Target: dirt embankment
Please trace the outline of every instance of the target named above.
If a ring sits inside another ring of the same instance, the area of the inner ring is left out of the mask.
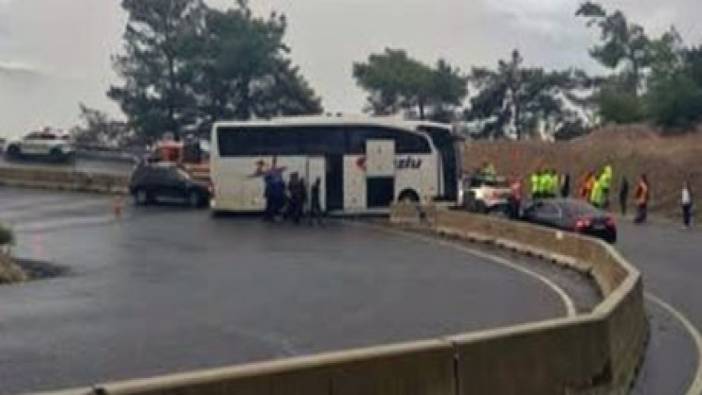
[[[28,279],[26,273],[14,262],[12,258],[5,254],[0,251],[0,285],[25,281]]]
[[[646,126],[635,125],[604,128],[582,138],[568,142],[547,143],[539,142],[472,142],[468,144],[464,162],[465,171],[470,171],[478,167],[485,161],[493,162],[501,174],[524,177],[541,166],[556,168],[561,173],[570,173],[576,189],[580,180],[587,171],[600,168],[609,162],[614,168],[614,195],[618,194],[620,180],[624,175],[629,179],[631,187],[631,197],[638,176],[642,173],[647,173],[652,187],[651,208],[653,212],[672,218],[680,217],[679,208],[680,190],[685,179],[689,179],[698,204],[702,204],[702,138],[702,132],[682,136],[662,137]]]

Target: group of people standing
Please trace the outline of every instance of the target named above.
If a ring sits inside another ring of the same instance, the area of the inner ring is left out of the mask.
[[[605,210],[610,209],[610,198],[614,176],[613,166],[605,165],[601,170],[588,172],[581,181],[577,193],[577,197],[586,201],[598,208]],[[541,169],[531,174],[530,179],[532,198],[537,199],[561,197],[567,198],[570,194],[571,185],[570,174],[559,175],[555,169]],[[636,206],[635,223],[640,224],[647,221],[651,189],[647,175],[642,173],[637,181],[634,193],[634,201]],[[691,227],[693,215],[693,198],[690,183],[686,180],[681,191],[680,202],[682,210],[683,225],[687,228]],[[619,190],[619,202],[622,215],[627,215],[629,200],[630,183],[626,176],[622,176]]]
[[[318,177],[309,189],[309,195],[307,185],[304,178],[300,177],[298,172],[291,173],[287,186],[281,172],[276,171],[264,174],[264,186],[265,184],[264,196],[266,204],[264,216],[264,220],[269,221],[274,221],[281,216],[284,220],[289,220],[298,225],[305,216],[309,217],[310,223],[315,223],[322,224],[322,212],[320,198],[321,179]]]
[[[537,171],[530,176],[531,194],[533,199],[537,199],[563,197],[568,197],[570,193],[570,174],[559,175],[555,169],[543,169]]]

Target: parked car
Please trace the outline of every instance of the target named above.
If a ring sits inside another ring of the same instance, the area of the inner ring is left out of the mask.
[[[471,212],[481,213],[500,212],[507,212],[512,194],[512,190],[508,182],[504,177],[494,176],[486,176],[482,174],[474,174],[463,179],[462,185],[461,202],[462,207]]]
[[[545,199],[534,201],[526,205],[523,211],[523,219],[529,222],[559,229],[583,234],[599,238],[611,243],[615,243],[617,239],[617,228],[613,217],[607,213],[592,206],[586,202],[574,199]]]
[[[48,130],[32,132],[20,139],[10,140],[5,143],[5,153],[8,158],[15,159],[26,157],[34,157],[45,158],[57,162],[64,162],[74,159],[75,150],[70,138],[70,135],[56,131]]]
[[[146,205],[161,201],[171,201],[176,200],[198,208],[208,206],[211,195],[209,184],[194,179],[190,174],[175,164],[171,163],[142,163],[135,168],[130,178],[129,190],[134,199],[135,205]]]

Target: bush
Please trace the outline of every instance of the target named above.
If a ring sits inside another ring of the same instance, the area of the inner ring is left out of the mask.
[[[698,122],[702,121],[702,88],[692,79],[684,74],[680,73],[667,78],[652,82],[646,98],[648,109],[651,115],[652,120],[658,125],[670,128],[690,128]]]
[[[0,246],[3,246],[14,243],[14,235],[12,231],[8,228],[2,225],[0,225]]]
[[[634,93],[630,93],[625,90],[621,90],[615,86],[603,88],[597,96],[597,100],[599,107],[599,115],[605,123],[627,124],[632,123],[637,123],[642,121],[646,118],[642,99],[637,96]]]

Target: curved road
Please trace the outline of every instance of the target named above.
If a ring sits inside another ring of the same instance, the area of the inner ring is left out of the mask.
[[[111,213],[111,199],[99,196],[0,188],[0,219],[12,223],[18,234],[17,254],[36,259],[47,259],[70,268],[69,275],[0,289],[0,393],[7,394],[53,389],[329,350],[419,339],[565,315],[560,297],[535,279],[483,258],[472,257],[457,250],[367,228],[330,221],[324,228],[263,223],[253,218],[210,218],[207,212],[168,207],[128,209],[123,220],[115,221]]]
[[[654,298],[659,298],[683,315],[695,328],[698,333],[702,327],[702,233],[699,229],[684,230],[670,223],[653,223],[641,226],[632,225],[629,221],[620,221],[620,240],[618,246],[622,253],[642,271],[644,278],[646,291],[656,296],[647,300],[647,308],[649,312],[652,330],[651,343],[648,350],[649,356],[644,364],[635,395],[678,394],[686,394],[688,390],[695,390],[689,395],[702,395],[702,350],[695,344],[690,328],[685,328],[677,317],[664,309]],[[690,387],[693,382],[697,384],[696,388]]]

